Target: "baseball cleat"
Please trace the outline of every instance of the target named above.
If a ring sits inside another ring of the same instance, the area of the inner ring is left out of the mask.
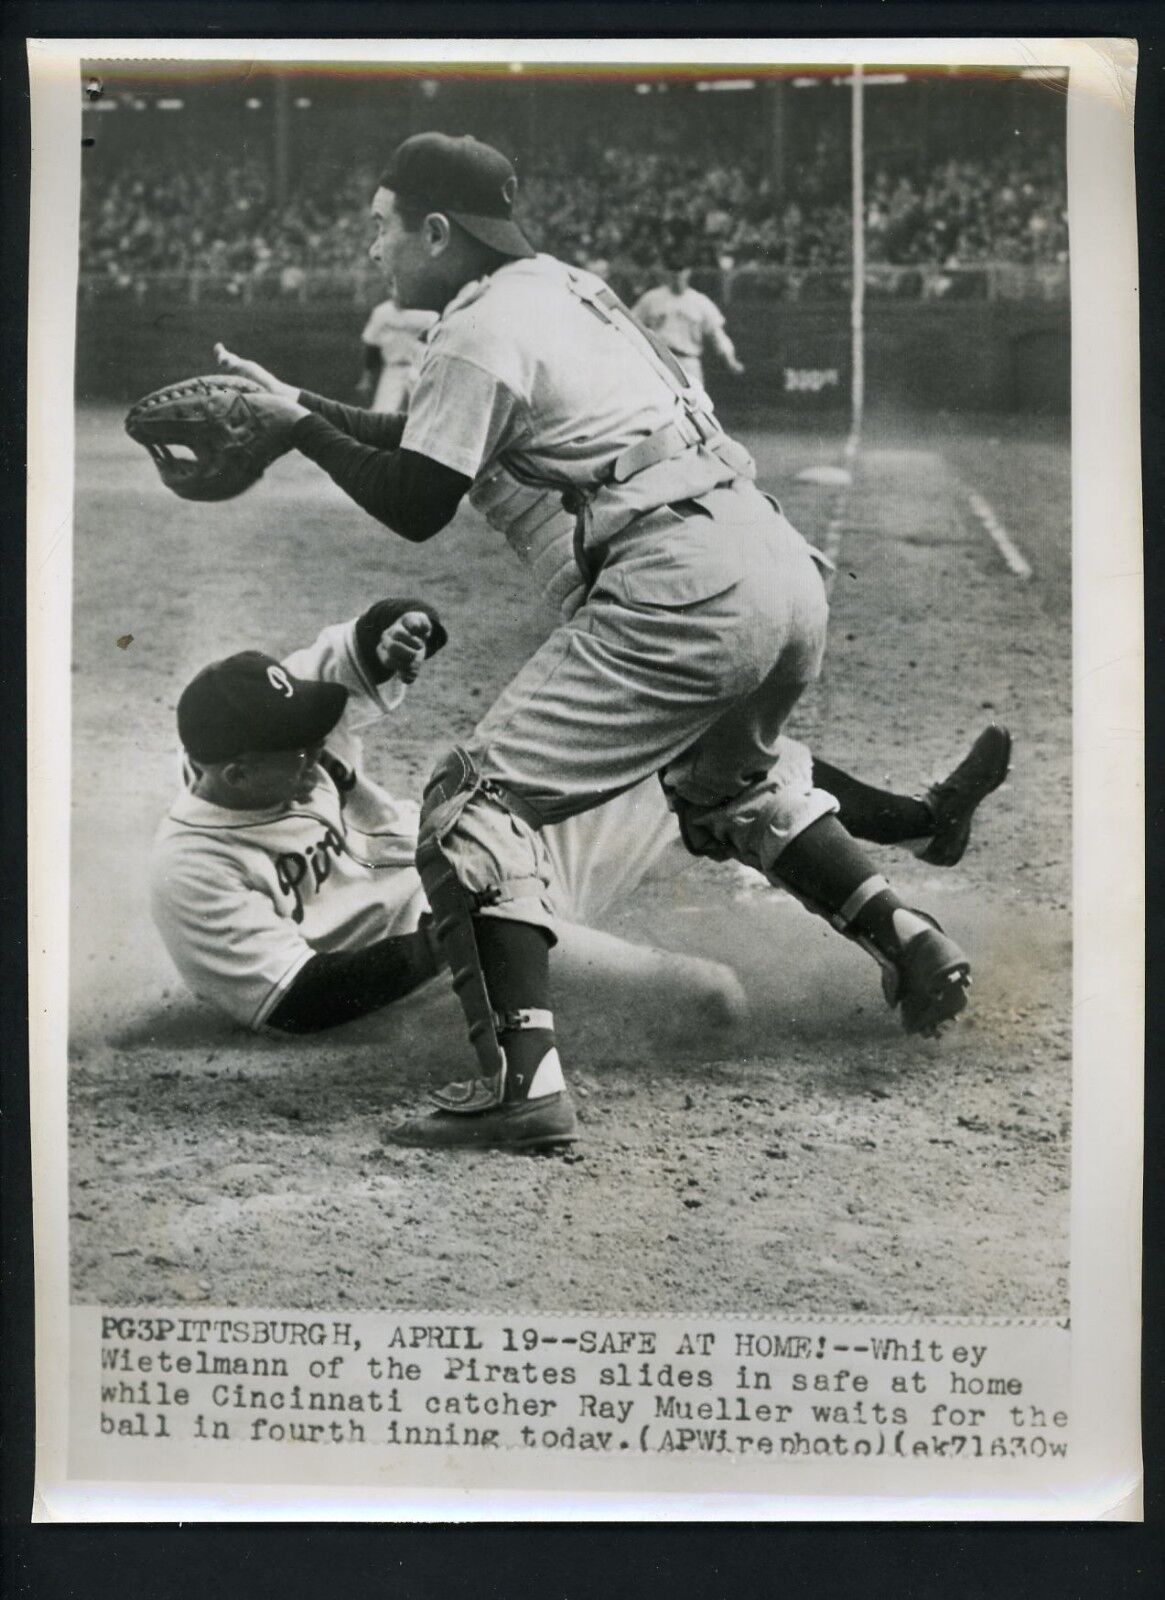
[[[934,1037],[942,1024],[952,1020],[964,1010],[971,978],[969,961],[962,951],[928,915],[918,912],[933,926],[918,933],[906,944],[893,968],[883,971],[883,990],[890,1007],[900,1007],[903,1027],[907,1033]]]
[[[967,755],[948,777],[929,789],[925,798],[935,817],[935,830],[923,849],[918,851],[918,858],[929,864],[945,867],[956,865],[966,850],[975,811],[982,800],[1000,786],[1008,775],[1011,749],[1011,736],[1005,728],[992,723],[976,739]]]
[[[418,1147],[449,1149],[458,1148],[536,1150],[572,1143],[579,1137],[575,1109],[568,1091],[561,1090],[553,1094],[468,1114],[440,1110],[409,1119],[384,1135],[388,1142]]]

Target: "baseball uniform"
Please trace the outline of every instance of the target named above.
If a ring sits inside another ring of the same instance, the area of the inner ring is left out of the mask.
[[[661,285],[646,292],[634,305],[633,312],[646,327],[658,335],[675,357],[691,383],[703,388],[704,378],[702,359],[705,341],[726,326],[723,314],[711,299],[689,285],[678,295],[667,285]]]
[[[782,793],[786,838],[836,806],[811,784],[809,752],[779,733],[790,708],[820,668],[827,609],[816,554],[754,485],[752,459],[722,432],[703,399],[692,408],[683,386],[599,279],[544,255],[508,263],[455,296],[431,335],[401,441],[402,449],[430,457],[473,480],[468,498],[507,539],[565,619],[508,686],[472,735],[468,751],[482,773],[521,794],[543,823],[561,820],[670,766],[669,781],[705,809],[740,789],[748,774],[772,774],[770,790]]]
[[[361,760],[361,733],[400,706],[406,690],[398,678],[378,685],[369,678],[356,647],[354,621],[324,629],[313,644],[286,657],[284,666],[295,678],[340,683],[348,690],[347,706],[310,778],[309,794],[266,811],[235,811],[201,798],[191,791],[192,769],[154,840],[151,879],[152,915],[175,965],[189,988],[245,1026],[260,1029],[314,953],[359,950],[389,936],[414,932],[427,905],[414,864],[418,816],[417,803],[395,798],[368,777]],[[679,836],[658,784],[650,784],[585,817],[576,818],[547,834],[548,894],[559,918],[589,922],[631,889]]]
[[[372,310],[361,336],[362,342],[378,351],[382,362],[370,410],[394,414],[406,409],[411,388],[423,354],[423,338],[436,321],[435,313],[401,309],[392,298],[380,303]]]
[[[735,857],[795,893],[876,957],[908,1031],[931,1031],[963,1008],[970,964],[929,918],[907,909],[836,820],[837,800],[814,784],[809,751],[781,735],[790,710],[821,669],[827,616],[821,559],[754,483],[755,466],[666,348],[596,276],[534,251],[511,215],[518,177],[502,153],[472,139],[418,134],[399,147],[373,200],[373,257],[392,273],[406,303],[440,307],[400,435],[374,440],[367,425],[303,393],[289,424],[291,443],[321,464],[357,503],[411,540],[429,538],[448,522],[463,494],[509,542],[563,618],[482,718],[467,744],[438,762],[423,798],[417,860],[478,1061],[478,1077],[439,1092],[436,1115],[404,1124],[394,1137],[433,1146],[497,1143],[516,1149],[572,1141],[578,1130],[556,1048],[547,961],[555,917],[546,886],[546,829],[661,775],[686,846],[696,854]],[[432,249],[408,215],[446,217]]]

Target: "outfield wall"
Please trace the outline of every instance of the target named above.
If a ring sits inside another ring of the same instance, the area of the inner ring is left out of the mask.
[[[80,400],[127,402],[161,384],[212,368],[212,345],[217,338],[288,379],[339,398],[350,398],[362,363],[359,338],[366,312],[359,306],[333,301],[194,305],[124,297],[81,303],[77,341],[77,389]],[[1067,302],[922,302],[869,303],[866,318],[866,393],[869,412],[925,410],[1067,413],[1069,403],[1069,315]],[[728,323],[748,373],[734,381],[709,362],[709,386],[728,410],[769,411],[803,418],[848,407],[850,358],[849,305],[837,302],[794,304],[737,296]]]

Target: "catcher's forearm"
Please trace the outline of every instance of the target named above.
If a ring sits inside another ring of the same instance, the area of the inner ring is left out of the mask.
[[[290,433],[290,443],[323,468],[349,497],[384,525],[410,541],[421,542],[433,536],[450,521],[473,480],[426,456],[408,450],[379,450],[357,441],[330,424],[323,415],[313,412],[296,423]]]
[[[279,1031],[296,1034],[320,1031],[369,1014],[409,994],[441,970],[435,943],[423,929],[411,934],[388,937],[360,951],[317,953],[303,966],[268,1020],[267,1026]]]
[[[332,426],[361,443],[383,450],[396,450],[400,444],[406,420],[406,413],[383,413],[351,406],[302,390],[298,396],[298,402],[327,420]]]

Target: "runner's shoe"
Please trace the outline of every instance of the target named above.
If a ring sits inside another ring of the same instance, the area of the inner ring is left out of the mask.
[[[962,858],[968,843],[973,816],[981,801],[1000,786],[1008,776],[1012,739],[1005,728],[992,723],[976,739],[967,755],[948,777],[929,789],[925,798],[935,818],[935,830],[917,856],[928,864],[945,867],[953,866]]]

